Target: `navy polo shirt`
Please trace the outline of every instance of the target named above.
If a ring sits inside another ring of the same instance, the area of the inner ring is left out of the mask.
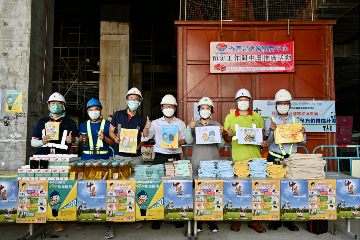
[[[42,130],[45,129],[45,124],[50,121],[55,122],[60,122],[60,125],[59,140],[52,140],[51,143],[60,144],[61,144],[61,140],[63,135],[63,131],[66,130],[68,135],[72,130],[72,134],[73,138],[78,138],[79,135],[78,132],[76,124],[73,120],[65,116],[58,118],[60,119],[54,120],[49,116],[40,120],[39,120],[33,132],[32,137],[33,138],[35,139],[42,140]],[[35,154],[35,155],[39,155],[50,154],[50,147],[39,147],[39,148]],[[67,144],[65,140],[65,144],[69,146],[70,147],[66,150],[64,149],[60,149],[56,148],[55,150],[55,154],[68,154],[72,145],[73,144]]]
[[[121,128],[130,129],[137,129],[137,127],[139,127],[138,136],[137,138],[138,144],[141,140],[141,131],[142,133],[146,123],[146,121],[137,111],[135,116],[130,117],[127,112],[127,109],[119,111],[118,111],[114,113],[111,123],[111,126],[115,128],[115,134],[118,134],[118,124],[121,124]],[[127,157],[130,157],[141,156],[141,148],[138,149],[137,154],[134,154],[119,152],[119,144],[115,143],[115,148],[114,150],[116,155]]]

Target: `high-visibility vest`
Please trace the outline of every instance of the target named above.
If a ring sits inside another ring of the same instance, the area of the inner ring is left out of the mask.
[[[93,138],[91,130],[91,126],[90,125],[91,123],[89,119],[87,122],[87,130],[89,142],[90,151],[84,151],[82,152],[86,154],[93,155],[94,153],[94,149],[96,150],[95,153],[96,154],[108,154],[108,150],[106,150],[100,151],[100,141],[101,141],[98,137],[97,142],[95,148],[94,147]],[[106,120],[102,119],[99,132],[103,132],[105,126]]]
[[[282,155],[276,153],[271,151],[269,151],[269,154],[280,159],[284,159],[284,157],[286,154],[286,153],[282,145],[283,144],[278,144]],[[293,143],[291,143],[288,155],[291,155],[292,153],[293,147]],[[296,123],[296,120],[294,116],[292,116],[292,122],[295,123]],[[270,117],[272,118],[275,123],[275,118],[274,116]]]

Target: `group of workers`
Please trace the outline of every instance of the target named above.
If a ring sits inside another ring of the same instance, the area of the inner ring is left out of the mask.
[[[133,167],[142,163],[141,146],[153,137],[155,141],[154,150],[155,156],[153,164],[163,164],[170,159],[181,160],[182,144],[193,144],[191,163],[196,174],[200,161],[212,160],[220,158],[219,150],[227,141],[230,145],[232,162],[241,161],[250,158],[261,158],[260,147],[268,147],[269,153],[267,158],[268,162],[273,162],[277,158],[282,160],[297,152],[297,144],[275,144],[274,134],[277,124],[285,124],[298,123],[299,119],[289,115],[292,97],[286,89],[280,89],[275,96],[277,115],[270,117],[264,122],[261,115],[251,110],[250,106],[252,99],[250,92],[246,89],[240,89],[235,95],[236,110],[226,116],[224,126],[210,117],[214,111],[214,104],[210,98],[204,97],[199,101],[198,108],[200,119],[196,121],[192,118],[191,122],[187,125],[180,119],[175,116],[177,108],[177,102],[174,96],[170,94],[165,95],[160,103],[163,116],[158,119],[151,121],[140,115],[137,111],[143,100],[141,92],[136,88],[132,88],[127,93],[125,100],[128,108],[115,112],[110,122],[102,118],[102,106],[99,100],[91,99],[87,104],[87,111],[89,120],[81,124],[78,130],[74,121],[65,115],[65,99],[60,93],[54,92],[48,100],[49,116],[40,120],[33,131],[31,145],[39,148],[35,154],[68,154],[71,146],[77,146],[83,142],[89,143],[82,146],[83,151],[82,160],[97,159],[108,159],[110,146],[114,145],[114,153],[122,158],[132,159]],[[264,140],[260,145],[238,144],[236,137],[236,125],[240,127],[263,129]],[[138,129],[138,140],[136,153],[129,153],[119,152],[119,145],[121,141],[119,134],[119,127],[127,129]],[[219,126],[221,143],[207,144],[196,144],[195,127],[204,127],[206,126]],[[178,148],[161,148],[161,142],[162,138],[161,131],[163,125],[178,125]],[[60,122],[59,140],[51,140],[49,135],[46,135],[45,126],[47,122]],[[249,221],[248,226],[260,233],[267,231],[260,225],[258,221]],[[113,223],[107,224],[105,237],[110,238],[114,237]],[[284,222],[284,226],[296,232],[299,228],[292,222]],[[208,222],[208,226],[211,232],[218,232],[217,222]],[[282,225],[281,221],[275,221],[270,224],[269,229],[276,230]],[[230,228],[234,231],[240,231],[241,221],[235,221]],[[152,229],[160,229],[160,221],[154,221]],[[300,131],[304,136],[304,141],[299,144],[305,144],[306,140],[305,128],[303,126]],[[64,229],[63,225],[56,223],[55,230],[60,231]],[[69,148],[55,148],[64,143]],[[141,223],[134,224],[135,228],[143,227]],[[202,225],[198,223],[198,231],[202,231]]]

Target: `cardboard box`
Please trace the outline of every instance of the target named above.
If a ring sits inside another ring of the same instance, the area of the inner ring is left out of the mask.
[[[29,177],[34,178],[35,176],[35,170],[37,169],[26,169],[26,177],[31,178]],[[32,180],[34,179],[30,179],[28,180]]]
[[[348,125],[352,126],[353,124],[353,116],[338,116],[336,117],[337,123],[337,125]]]
[[[350,125],[338,125],[337,134],[352,134],[352,126]]]
[[[350,134],[348,133],[344,133],[346,134],[337,134],[336,137],[336,142],[337,142],[343,145],[351,144],[351,140],[352,136],[351,132]]]
[[[60,176],[60,170],[58,169],[51,169],[51,177],[54,178],[59,178]],[[56,179],[51,179],[54,180],[58,180]]]
[[[27,177],[27,174],[26,169],[18,169],[18,177]]]

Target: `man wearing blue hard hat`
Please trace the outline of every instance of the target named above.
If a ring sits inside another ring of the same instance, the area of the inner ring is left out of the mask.
[[[114,140],[110,138],[109,134],[110,122],[105,120],[101,116],[102,106],[99,100],[93,98],[87,102],[87,112],[89,116],[89,120],[79,125],[80,143],[84,143],[82,144],[83,150],[82,160],[97,159],[109,159],[109,146],[114,144]]]

